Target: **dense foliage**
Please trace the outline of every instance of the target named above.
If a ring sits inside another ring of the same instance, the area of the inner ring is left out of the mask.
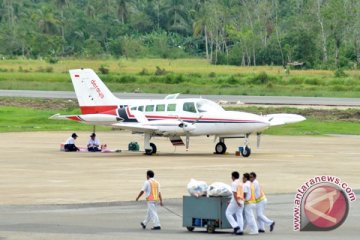
[[[101,1],[93,0],[0,0],[0,56],[4,58],[23,56],[27,58],[44,58],[51,62],[55,63],[59,57],[101,57],[108,56],[132,58],[147,57],[176,58],[194,56],[204,57],[214,64],[253,65],[284,65],[290,64],[308,68],[356,68],[360,66],[360,1],[356,0],[105,0]]]

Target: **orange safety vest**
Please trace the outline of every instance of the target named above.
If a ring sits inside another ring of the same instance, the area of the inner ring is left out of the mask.
[[[244,200],[244,196],[243,187],[242,183],[239,182],[237,189],[237,192],[236,197],[237,201],[242,201]]]
[[[150,180],[148,180],[150,184],[150,195],[145,199],[148,201],[158,201],[159,199],[159,184],[156,180],[152,179]]]
[[[250,192],[251,196],[250,199],[245,201],[245,205],[248,204],[252,204],[256,203],[255,194],[255,188],[253,183],[250,183]]]
[[[256,199],[256,203],[258,203],[264,200],[266,197],[263,190],[261,186],[259,184],[260,190],[260,197]]]

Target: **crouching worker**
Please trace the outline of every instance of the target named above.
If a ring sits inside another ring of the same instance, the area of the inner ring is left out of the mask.
[[[145,195],[147,202],[147,214],[145,220],[142,222],[140,224],[143,229],[146,229],[147,224],[151,221],[153,222],[153,226],[152,230],[161,230],[160,220],[159,219],[156,208],[156,204],[160,201],[160,206],[163,206],[162,198],[160,190],[160,184],[154,178],[154,173],[151,169],[147,171],[147,177],[146,175],[147,180],[144,184],[142,189],[138,195],[136,199],[137,202],[141,196],[145,193]]]
[[[233,181],[231,185],[232,193],[232,197],[230,202],[226,210],[226,216],[230,224],[234,230],[234,234],[239,235],[243,235],[243,216],[244,200],[243,185],[241,181],[239,179],[240,174],[236,171],[232,172],[231,177]],[[236,219],[233,217],[236,216]]]
[[[99,149],[100,143],[96,138],[96,134],[94,133],[93,132],[90,136],[90,138],[88,142],[87,147],[89,152],[96,152],[101,151],[100,147]]]
[[[65,152],[73,152],[81,150],[75,145],[75,140],[77,139],[78,135],[75,133],[73,133],[67,140],[64,146]]]

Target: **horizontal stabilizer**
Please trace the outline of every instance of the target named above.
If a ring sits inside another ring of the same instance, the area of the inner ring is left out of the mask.
[[[270,125],[271,126],[275,126],[287,124],[300,122],[306,120],[306,118],[300,115],[296,114],[286,114],[280,113],[282,114],[270,114],[263,116],[269,121]]]
[[[99,124],[110,124],[119,122],[123,121],[123,119],[114,115],[106,114],[94,114],[74,115],[64,115],[56,114],[48,118],[54,120],[72,120],[85,123],[94,125]]]

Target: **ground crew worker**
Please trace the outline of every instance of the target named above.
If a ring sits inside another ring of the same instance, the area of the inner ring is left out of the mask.
[[[145,193],[145,195],[147,202],[147,213],[146,217],[144,221],[140,223],[143,229],[146,229],[147,224],[152,220],[153,222],[153,226],[152,230],[161,230],[161,227],[158,215],[156,209],[156,205],[159,200],[160,202],[160,206],[163,206],[162,198],[160,190],[160,184],[154,178],[154,173],[152,170],[148,170],[146,174],[147,181],[145,181],[145,182],[142,189],[138,195],[136,199],[137,202],[141,196]]]
[[[75,133],[73,133],[67,140],[64,145],[64,148],[65,152],[71,152],[80,151],[80,150],[75,144],[75,140],[77,139],[78,135]]]
[[[256,201],[255,200],[255,191],[254,186],[250,181],[250,177],[249,173],[245,173],[244,175],[243,173],[244,193],[245,201],[244,205],[244,209],[246,225],[248,225],[250,231],[249,232],[250,235],[258,234],[258,227],[255,219],[253,209],[254,211]]]
[[[267,199],[259,183],[256,178],[256,173],[251,171],[250,176],[250,180],[254,186],[255,190],[256,209],[257,217],[257,221],[259,230],[259,233],[264,233],[265,231],[265,225],[271,226],[270,227],[270,232],[272,232],[274,228],[275,222],[276,221],[271,220],[265,216],[264,212],[266,203],[267,203]]]
[[[239,235],[243,235],[243,211],[244,201],[243,186],[242,181],[239,180],[239,172],[236,171],[232,172],[231,177],[233,181],[231,185],[232,195],[231,201],[230,202],[226,210],[226,216],[230,224],[234,230],[234,234]],[[235,221],[234,215],[236,216],[236,220]]]

